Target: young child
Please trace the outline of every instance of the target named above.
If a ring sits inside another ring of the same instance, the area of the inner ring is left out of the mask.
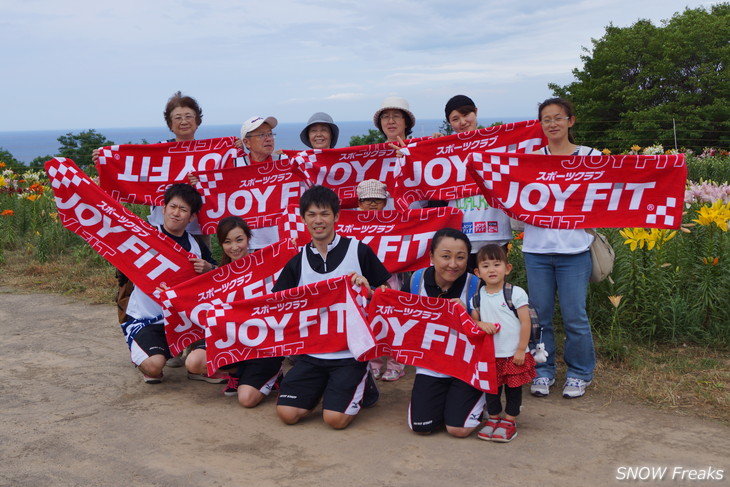
[[[385,208],[389,195],[386,184],[376,179],[371,179],[360,182],[357,187],[358,205],[359,210],[372,211],[381,211]],[[375,379],[381,379],[384,381],[397,381],[405,375],[405,365],[398,362],[391,357],[379,357],[369,361],[372,374]],[[402,283],[399,275],[392,275],[388,282],[388,286],[394,289],[400,289]],[[385,365],[385,372],[382,371]]]
[[[522,400],[522,385],[530,383],[535,376],[535,362],[533,356],[527,351],[531,328],[527,295],[522,288],[513,285],[512,303],[517,312],[517,318],[505,300],[503,290],[506,276],[511,272],[512,266],[508,262],[507,254],[501,245],[487,244],[478,251],[476,258],[477,266],[473,272],[486,284],[479,290],[479,307],[473,306],[471,316],[486,333],[494,335],[497,381],[499,388],[497,394],[486,394],[489,419],[478,435],[480,439],[501,442],[510,442],[517,434],[515,420],[519,414]],[[500,417],[503,410],[501,399],[503,389],[506,398],[505,417]]]

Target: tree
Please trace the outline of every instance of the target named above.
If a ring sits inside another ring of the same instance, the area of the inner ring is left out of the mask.
[[[593,49],[582,56],[583,68],[573,70],[576,81],[561,87],[553,82],[548,85],[555,95],[569,99],[574,103],[578,122],[575,127],[575,136],[580,143],[616,151],[625,150],[633,144],[644,146],[660,143],[673,148],[675,125],[678,146],[700,150],[705,146],[730,146],[730,77],[728,73],[730,62],[730,2],[713,5],[709,11],[704,8],[687,9],[657,27],[647,20],[640,20],[628,28],[607,26],[605,35],[599,39],[592,39]]]
[[[382,143],[386,141],[385,136],[379,131],[375,129],[369,129],[367,134],[363,135],[355,136],[350,137],[349,146],[369,145]]]
[[[451,135],[455,132],[454,131],[449,121],[445,119],[444,119],[439,127],[438,132],[444,135]]]
[[[55,156],[50,155],[47,155],[43,156],[39,156],[35,158],[29,163],[29,167],[35,169],[44,169],[44,166],[45,162],[53,158]]]
[[[61,136],[57,139],[61,145],[58,154],[60,156],[72,159],[77,165],[88,173],[93,166],[92,157],[93,150],[105,146],[114,145],[114,142],[107,140],[105,136],[92,129],[75,134],[70,132],[63,136]]]
[[[1,147],[0,148],[0,162],[4,163],[6,169],[11,169],[15,172],[25,170],[25,166],[19,161],[7,150]]]

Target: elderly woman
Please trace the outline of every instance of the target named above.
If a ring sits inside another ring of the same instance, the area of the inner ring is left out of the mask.
[[[161,142],[175,142],[195,140],[195,134],[198,128],[202,123],[202,110],[195,99],[178,91],[168,99],[163,115],[168,127],[175,137]],[[186,231],[210,248],[210,237],[203,235],[196,217],[187,227]],[[152,207],[148,218],[148,222],[155,226],[163,225],[162,207]]]
[[[196,100],[189,96],[185,96],[179,91],[169,98],[163,115],[168,126],[176,138],[168,140],[168,142],[194,140],[197,129],[202,123],[202,110]]]
[[[411,133],[416,121],[414,114],[410,111],[409,104],[404,98],[398,97],[389,97],[382,101],[381,107],[375,113],[373,117],[373,121],[376,127],[386,138],[387,142],[394,143],[407,139]]]
[[[301,141],[308,147],[315,149],[327,149],[334,148],[337,143],[339,135],[339,129],[329,114],[322,112],[317,112],[310,117],[306,125],[300,134]]]
[[[410,428],[416,433],[429,434],[444,424],[448,433],[456,437],[465,437],[471,434],[480,424],[486,401],[484,393],[461,380],[438,372],[418,367],[413,385],[409,413]],[[421,272],[414,273],[414,277],[420,276],[421,283],[406,282],[400,290],[424,296],[445,298],[459,303],[466,309],[472,293],[476,291],[478,278],[467,271],[467,261],[471,248],[470,240],[461,232],[452,228],[444,228],[434,234],[430,252],[432,265]]]

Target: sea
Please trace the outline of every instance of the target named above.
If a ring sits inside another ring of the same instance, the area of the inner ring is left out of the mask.
[[[59,146],[58,137],[71,133],[77,134],[85,130],[93,129],[116,144],[125,144],[156,143],[174,137],[165,124],[157,127],[109,128],[69,129],[28,131],[12,131],[0,132],[0,147],[11,153],[15,159],[26,164],[40,156],[53,156],[58,154]],[[306,123],[281,123],[272,131],[276,134],[275,145],[277,149],[303,150],[308,148],[300,141],[299,135]],[[337,122],[340,131],[337,147],[345,147],[349,145],[349,141],[352,136],[367,134],[369,129],[375,129],[372,120],[356,121]],[[203,139],[227,136],[240,136],[240,125],[210,125],[202,124],[196,132],[196,139]],[[412,137],[421,137],[430,135],[439,131],[444,119],[419,119],[413,130]],[[514,118],[504,119],[479,119],[480,124],[487,126],[499,120],[506,123],[523,120]]]

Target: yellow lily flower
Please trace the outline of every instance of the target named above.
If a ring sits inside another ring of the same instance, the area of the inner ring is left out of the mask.
[[[645,229],[641,228],[623,228],[619,233],[626,239],[623,244],[629,245],[632,252],[636,250],[636,248],[644,248],[644,246],[647,242],[649,235]]]
[[[728,221],[730,218],[730,203],[726,204],[723,204],[722,200],[718,199],[710,206],[704,206],[699,209],[697,217],[698,218],[691,220],[703,226],[710,226],[713,222],[721,229],[726,232],[728,231]]]

